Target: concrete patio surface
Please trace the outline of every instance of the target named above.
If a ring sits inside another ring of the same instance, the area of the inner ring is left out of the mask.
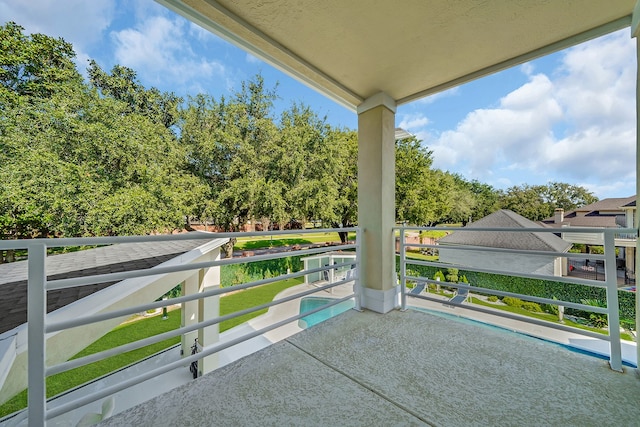
[[[627,368],[624,374],[611,371],[607,362],[536,339],[480,325],[455,322],[435,315],[411,310],[404,312],[394,311],[385,315],[351,310],[142,404],[104,420],[102,426],[150,426],[165,425],[202,426],[263,425],[400,425],[477,426],[500,425],[635,426],[640,418],[640,382],[634,369]]]

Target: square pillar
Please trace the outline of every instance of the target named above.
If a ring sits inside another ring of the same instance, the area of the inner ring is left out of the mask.
[[[398,289],[395,271],[395,257],[393,228],[395,224],[395,114],[396,104],[394,100],[384,93],[380,93],[368,99],[358,107],[358,224],[362,231],[360,276],[362,307],[380,313],[386,313],[398,306]]]
[[[201,322],[205,320],[211,319],[219,316],[219,295],[198,300],[198,321]],[[200,270],[200,292],[212,290],[220,287],[220,267],[216,266],[204,270]],[[204,347],[216,344],[219,340],[219,324],[215,324],[198,330],[198,339],[200,344]],[[198,364],[199,375],[203,375],[214,370],[219,366],[218,361],[218,354],[216,353],[200,360]],[[220,260],[220,247],[211,252],[211,260]]]
[[[188,326],[198,323],[198,300],[182,303],[181,318],[181,327]],[[200,281],[200,269],[182,283],[182,296],[198,294]],[[181,354],[187,356],[191,354],[191,347],[193,344],[195,339],[198,335],[198,331],[192,331],[182,335],[181,344]]]

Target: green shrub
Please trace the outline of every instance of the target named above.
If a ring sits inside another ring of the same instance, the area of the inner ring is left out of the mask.
[[[529,301],[523,301],[521,307],[522,308],[529,311],[536,312],[542,312],[542,310],[541,306],[537,303]]]
[[[436,280],[445,281],[445,277],[441,270],[439,270],[434,274],[433,279]]]
[[[449,268],[445,277],[447,282],[454,283],[458,283],[459,278],[458,274],[459,270],[455,268]]]
[[[605,328],[608,324],[607,315],[602,313],[586,312],[588,313],[588,317],[592,324],[597,328]],[[594,299],[585,299],[581,300],[582,304],[591,306],[596,307],[606,308],[606,304],[600,300]]]
[[[583,244],[574,243],[572,247],[570,248],[569,252],[574,253],[585,253],[586,251],[586,246],[587,245]]]
[[[522,307],[523,303],[524,303],[521,299],[512,297],[505,296],[502,300],[506,305],[516,307]]]
[[[595,299],[606,301],[606,290],[602,288],[584,285],[565,283],[549,280],[545,280],[462,270],[461,271],[474,286],[495,290],[517,293],[545,298],[555,298],[561,300],[579,303],[581,299]],[[635,293],[619,289],[618,294],[620,313],[620,318],[635,319],[636,315],[635,304]],[[434,277],[441,269],[437,267],[413,265],[410,267],[416,270],[421,277]],[[566,308],[564,313],[571,314],[577,310]],[[399,262],[395,264],[399,268]]]
[[[636,328],[636,324],[635,319],[620,319],[620,324],[624,329],[631,330],[635,330]]]
[[[559,315],[559,309],[557,305],[549,304],[541,304],[542,311],[555,315]],[[551,299],[558,300],[555,296]]]
[[[555,315],[559,315],[559,311],[558,306],[550,304],[542,304],[541,307],[542,311]]]
[[[488,301],[491,302],[496,302],[498,301],[498,297],[496,295],[492,295],[488,297]]]

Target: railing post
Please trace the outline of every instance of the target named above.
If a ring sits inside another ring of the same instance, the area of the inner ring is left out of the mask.
[[[353,288],[355,296],[354,301],[355,299],[354,309],[361,312],[362,310],[362,290],[360,277],[361,269],[360,265],[362,232],[359,227],[356,231],[356,239],[355,243],[356,247],[356,273],[354,283],[354,288]]]
[[[406,258],[405,235],[405,229],[403,226],[400,230],[399,242],[400,248],[400,275],[401,297],[401,310],[404,311],[407,309],[406,282]]]
[[[617,283],[617,272],[615,256],[615,236],[613,232],[604,232],[605,254],[605,278],[607,297],[608,324],[610,343],[610,366],[612,370],[622,372],[622,364],[620,334],[619,307]]]
[[[33,243],[28,246],[28,299],[27,304],[28,338],[28,413],[30,426],[46,426],[46,382],[45,378],[46,360],[45,320],[46,314],[46,246],[41,243]]]

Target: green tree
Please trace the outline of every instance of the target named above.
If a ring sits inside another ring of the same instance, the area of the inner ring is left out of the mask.
[[[354,226],[357,222],[357,192],[358,188],[357,171],[358,142],[357,137],[357,132],[345,129],[333,129],[328,136],[327,142],[335,147],[337,166],[335,174],[333,176],[337,190],[337,196],[334,207],[336,221],[331,224],[334,228],[339,226],[348,227]],[[349,234],[342,231],[339,235],[342,243],[346,242]]]
[[[147,89],[138,81],[136,72],[130,68],[118,65],[113,66],[110,74],[103,71],[95,61],[91,59],[88,73],[91,84],[98,89],[105,96],[110,97],[122,102],[127,106],[126,111],[130,113],[137,113],[150,119],[155,123],[159,123],[169,128],[176,124],[178,117],[178,106],[184,100],[172,93],[161,92],[156,88]]]
[[[562,208],[566,210],[572,210],[578,207],[593,203],[598,200],[592,193],[582,187],[563,183],[553,182],[546,185],[529,185],[515,186],[508,189],[501,197],[500,203],[502,208],[509,209],[531,220],[536,221],[551,217],[556,208]]]
[[[543,194],[545,190],[544,186],[536,185],[532,186],[528,185],[510,187],[503,195],[500,203],[502,208],[511,210],[533,221],[542,220],[552,215],[553,211],[550,205],[544,199]]]
[[[61,40],[41,35],[23,36],[20,27],[10,24],[0,29],[3,42],[11,44],[10,67],[5,68],[0,93],[3,101],[0,125],[0,209],[0,234],[6,238],[18,238],[95,235],[137,234],[183,228],[185,214],[190,214],[195,201],[204,195],[198,180],[185,171],[187,156],[169,129],[141,112],[131,111],[128,104],[108,94],[101,96],[81,79],[72,62],[73,52],[70,45]]]
[[[550,205],[551,214],[557,208],[561,208],[567,211],[573,210],[579,207],[594,203],[599,199],[593,195],[594,194],[583,187],[559,182],[552,182],[547,184],[543,191],[542,196],[546,203]]]
[[[432,224],[448,214],[450,210],[449,201],[446,197],[447,191],[446,187],[450,184],[450,178],[440,171],[430,169],[433,161],[431,151],[422,146],[420,142],[416,137],[396,141],[396,220],[418,225]]]
[[[82,79],[75,67],[73,60],[75,56],[72,45],[60,38],[56,39],[42,34],[35,34],[28,36],[23,34],[24,28],[13,22],[9,22],[0,28],[0,85],[3,89],[3,102],[7,101],[7,95],[16,100],[18,95],[36,98],[48,98],[57,92],[64,91],[69,85],[76,86],[81,83]]]

